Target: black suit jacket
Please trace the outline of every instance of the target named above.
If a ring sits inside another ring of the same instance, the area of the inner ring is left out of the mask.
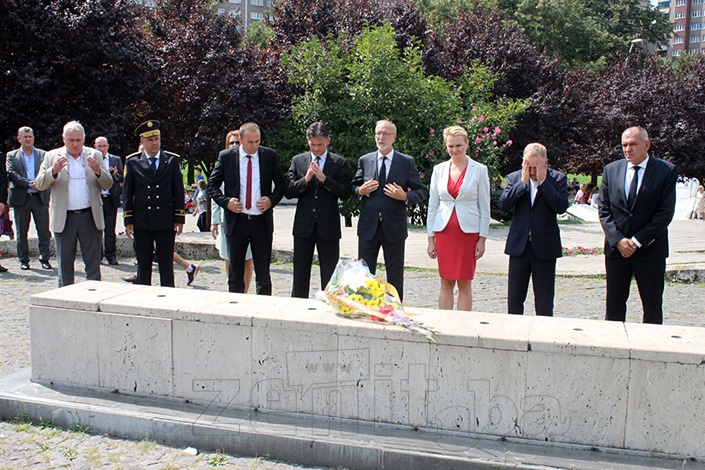
[[[220,152],[218,159],[208,182],[207,189],[208,194],[224,211],[224,222],[226,226],[226,235],[232,235],[236,222],[236,214],[227,209],[227,205],[230,198],[240,198],[240,180],[239,145]],[[273,149],[265,147],[259,147],[258,153],[260,174],[260,183],[262,196],[268,196],[272,205],[263,215],[268,229],[273,233],[274,228],[273,221],[273,209],[281,200],[285,193],[288,182],[282,171],[277,153]],[[221,191],[221,186],[224,182],[224,191]],[[274,189],[271,188],[274,182]]]
[[[185,205],[183,179],[181,171],[181,158],[176,154],[162,150],[160,154],[159,163],[156,173],[152,171],[147,155],[143,152],[132,154],[126,158],[124,182],[124,225],[133,224],[135,230],[155,231],[171,229],[178,223],[183,224],[185,220]]]
[[[327,176],[322,185],[315,176],[307,183],[304,178],[313,158],[311,151],[294,156],[288,172],[289,185],[285,194],[287,198],[298,198],[292,233],[296,237],[308,237],[312,234],[314,226],[317,227],[317,233],[320,238],[326,240],[336,240],[341,238],[339,202],[348,198],[351,193],[351,180],[350,173],[346,159],[330,152],[327,153],[323,173]]]
[[[124,171],[122,160],[119,156],[108,154],[110,168],[115,167],[117,171],[113,177],[113,184],[109,191],[111,201],[116,207],[120,207],[120,197],[122,193],[123,189],[121,185],[124,180]]]
[[[559,228],[557,221],[557,215],[565,212],[569,205],[567,189],[567,177],[562,173],[549,168],[546,180],[538,187],[533,206],[531,204],[530,188],[523,184],[521,180],[522,170],[515,171],[508,176],[507,184],[498,202],[499,208],[504,211],[514,210],[510,229],[505,246],[505,253],[511,256],[520,256],[524,253],[530,233],[532,238],[532,248],[536,257],[540,259],[550,259],[562,257],[562,247]]]
[[[5,154],[0,151],[0,203],[7,204],[7,191],[8,183],[6,170],[5,159]]]
[[[394,151],[392,162],[386,179],[386,183],[396,183],[407,191],[407,201],[401,201],[385,196],[381,187],[367,196],[361,196],[362,204],[358,222],[357,234],[362,240],[370,241],[374,238],[381,215],[383,228],[385,236],[389,242],[398,242],[406,239],[408,235],[407,224],[407,206],[412,206],[428,198],[428,192],[424,185],[416,168],[415,161],[411,156]],[[361,156],[358,162],[357,172],[351,184],[354,194],[359,197],[359,187],[370,179],[378,179],[377,170],[377,151]]]
[[[27,200],[27,192],[30,180],[27,175],[23,152],[21,148],[12,151],[8,153],[6,163],[7,177],[10,182],[8,197],[9,206],[15,207],[24,205]],[[35,148],[34,153],[35,163],[34,161],[35,177],[31,180],[35,180],[45,156],[46,151]],[[48,204],[50,199],[50,189],[39,192],[43,204]]]
[[[616,245],[621,239],[635,237],[642,246],[631,257],[637,259],[656,259],[668,257],[669,252],[667,227],[672,220],[675,211],[677,170],[673,164],[650,156],[643,176],[642,183],[632,209],[628,207],[624,189],[627,167],[627,161],[623,159],[609,164],[605,167],[600,192],[601,204],[599,210],[600,219],[605,235],[605,255],[609,257],[621,257]]]

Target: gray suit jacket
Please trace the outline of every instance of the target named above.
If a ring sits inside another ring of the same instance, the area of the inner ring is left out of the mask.
[[[24,160],[24,156],[21,149],[17,149],[8,153],[6,160],[7,177],[10,183],[8,202],[10,206],[15,207],[25,205],[27,198],[27,192],[30,181],[35,180],[45,156],[45,151],[40,149],[34,148],[34,156],[35,160],[34,164],[35,174],[31,179],[27,178],[27,172]],[[50,199],[50,190],[40,191],[40,196],[43,204],[48,204]]]
[[[36,184],[37,188],[43,190],[52,187],[50,211],[50,228],[52,232],[59,233],[64,231],[68,208],[69,193],[68,189],[70,178],[67,166],[60,171],[56,178],[53,177],[52,168],[55,160],[61,156],[67,156],[66,147],[62,147],[48,152],[37,177]],[[83,147],[83,153],[86,157],[92,154],[101,164],[99,177],[96,176],[88,165],[85,166],[86,172],[86,181],[88,185],[91,210],[96,228],[101,231],[105,228],[101,194],[101,189],[110,189],[113,180],[102,164],[103,156],[99,151],[88,147]]]

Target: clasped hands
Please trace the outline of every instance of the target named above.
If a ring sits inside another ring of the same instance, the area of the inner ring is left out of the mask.
[[[396,200],[405,201],[408,197],[406,191],[396,183],[386,183],[383,189],[385,195]],[[378,181],[374,179],[370,179],[360,186],[358,191],[360,196],[364,196],[376,191],[379,187]]]
[[[304,177],[306,183],[309,183],[314,177],[321,183],[325,182],[326,176],[323,172],[320,167],[315,161],[311,161],[311,162]]]
[[[638,247],[634,241],[630,239],[625,237],[617,243],[616,247],[620,253],[624,258],[628,258],[632,256],[636,251]]]
[[[230,198],[227,205],[228,210],[234,213],[242,213],[244,208],[243,202],[240,202],[238,198]],[[271,200],[266,196],[262,196],[255,204],[258,210],[264,212],[271,208],[272,206]]]

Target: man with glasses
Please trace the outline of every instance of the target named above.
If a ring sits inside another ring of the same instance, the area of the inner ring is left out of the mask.
[[[360,157],[356,174],[352,181],[352,191],[362,202],[358,223],[358,257],[366,262],[372,274],[375,274],[378,254],[381,247],[383,249],[387,281],[397,289],[401,301],[403,297],[405,242],[408,235],[407,226],[407,207],[428,198],[428,192],[423,183],[418,172],[413,158],[393,149],[397,134],[396,124],[388,120],[381,120],[376,123],[375,139],[378,150]]]

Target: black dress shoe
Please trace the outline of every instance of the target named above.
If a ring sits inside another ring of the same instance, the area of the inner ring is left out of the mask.
[[[123,278],[123,279],[125,282],[134,283],[136,280],[136,275],[134,275],[132,276],[127,278]]]
[[[8,269],[1,265],[0,266],[0,272],[8,272]]]
[[[48,260],[41,260],[40,262],[43,269],[50,270],[52,269],[52,266]]]
[[[118,262],[116,258],[112,257],[110,258],[108,258],[107,261],[109,265],[118,265]]]
[[[20,265],[21,270],[28,270],[30,269],[29,262],[21,262],[21,267]]]

